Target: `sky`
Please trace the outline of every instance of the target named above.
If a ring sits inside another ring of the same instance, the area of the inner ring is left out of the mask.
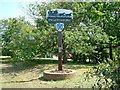
[[[6,19],[15,17],[24,16],[26,17],[24,18],[30,19],[28,15],[25,13],[25,9],[23,8],[27,8],[27,6],[31,3],[35,3],[33,2],[40,1],[38,2],[42,1],[46,1],[44,0],[0,0],[0,19]]]
[[[40,1],[44,2],[48,0],[0,0],[0,19],[6,19],[12,17],[26,16],[27,18],[26,12],[25,14],[25,9],[23,9],[23,7],[27,7],[30,3],[33,3],[37,1],[38,2],[42,2]]]

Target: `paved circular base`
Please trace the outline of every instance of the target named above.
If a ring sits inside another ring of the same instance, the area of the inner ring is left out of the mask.
[[[43,78],[47,80],[62,80],[72,78],[75,76],[76,72],[75,70],[65,70],[61,71],[53,70],[45,70],[43,73]]]

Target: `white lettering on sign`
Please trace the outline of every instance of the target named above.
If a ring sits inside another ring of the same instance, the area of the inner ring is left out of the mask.
[[[72,10],[64,9],[50,9],[46,11],[46,18],[48,19],[48,23],[72,23],[73,15],[73,11]]]
[[[68,19],[48,19],[48,21],[69,21],[70,22],[72,20]]]

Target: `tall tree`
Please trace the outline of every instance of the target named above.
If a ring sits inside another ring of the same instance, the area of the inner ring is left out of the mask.
[[[51,3],[43,3],[40,5],[36,3],[34,4],[30,4],[29,10],[32,17],[36,18],[36,26],[38,30],[42,30],[43,32],[41,33],[44,33],[46,31],[48,34],[49,32],[54,33],[55,28],[54,25],[48,24],[45,16],[46,14],[46,10],[49,9],[60,8],[73,10],[73,17],[72,24],[68,25],[68,24],[65,25],[65,29],[63,33],[63,38],[64,58],[65,63],[66,61],[65,52],[70,51],[68,52],[74,55],[78,55],[74,57],[80,56],[80,53],[83,57],[93,55],[95,49],[101,45],[101,43],[106,42],[104,43],[108,42],[107,36],[104,32],[102,27],[101,27],[97,24],[94,22],[93,21],[91,16],[90,18],[89,12],[92,10],[89,10],[89,9],[93,3],[79,2],[53,2]],[[49,45],[51,45],[50,43],[46,48],[49,47],[46,51],[50,50],[50,49]],[[55,39],[50,40],[50,38],[49,37],[50,42],[49,43],[53,41]],[[95,13],[92,13],[92,15],[95,15]],[[82,47],[80,48],[75,48],[77,47]],[[53,42],[57,43],[56,41]],[[45,34],[42,35],[45,36]],[[97,58],[94,56],[93,56],[93,57]],[[84,39],[79,39],[82,38]],[[87,49],[85,48],[88,47]],[[56,36],[55,38],[57,38]],[[86,54],[87,53],[89,54]]]
[[[33,30],[33,26],[27,21],[25,21],[25,18],[8,18],[10,19],[2,20],[1,21],[2,25],[1,26],[2,42],[3,49],[2,51],[3,53],[1,54],[6,55],[10,55],[16,59],[17,60],[22,60],[31,58],[33,55],[34,57],[33,48],[35,49],[34,44],[32,40],[34,39],[32,31]]]

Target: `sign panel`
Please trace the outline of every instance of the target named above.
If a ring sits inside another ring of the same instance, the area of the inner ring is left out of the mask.
[[[64,23],[58,23],[56,24],[56,28],[58,31],[62,31],[64,28]]]
[[[49,9],[51,10],[47,10],[46,15],[47,20],[48,18],[48,23],[72,23],[72,15],[73,11],[72,10],[62,9]]]

